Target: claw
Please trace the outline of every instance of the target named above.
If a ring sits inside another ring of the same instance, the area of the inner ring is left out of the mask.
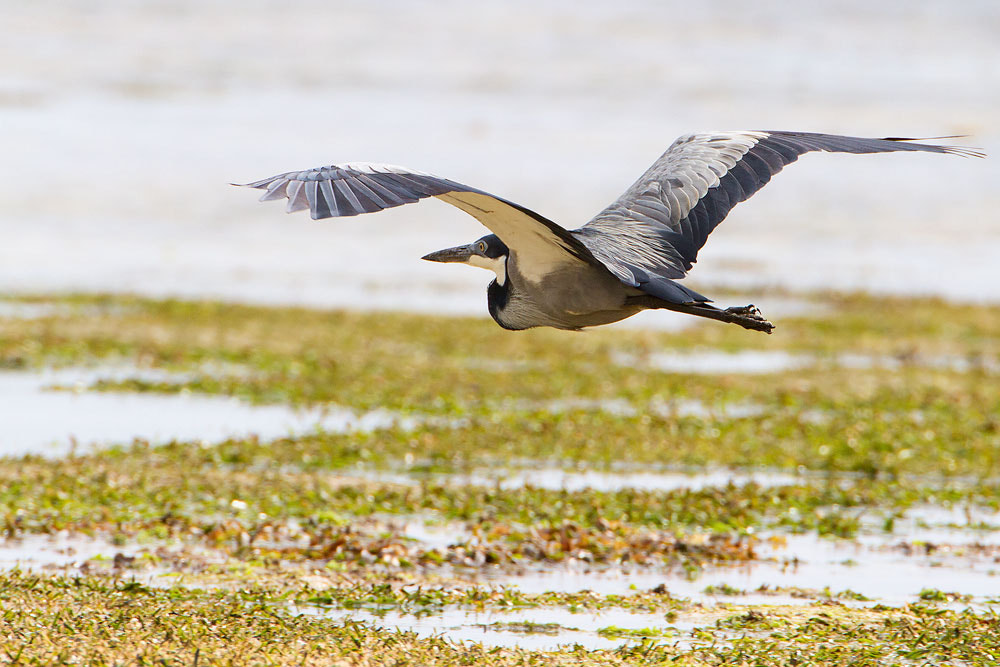
[[[731,307],[727,309],[727,312],[737,315],[749,317],[756,319],[764,319],[761,312],[755,305],[751,304],[743,307]]]
[[[751,304],[743,307],[731,307],[726,309],[726,312],[734,316],[734,322],[745,328],[764,332],[770,334],[774,328],[774,325],[765,319],[758,308]]]

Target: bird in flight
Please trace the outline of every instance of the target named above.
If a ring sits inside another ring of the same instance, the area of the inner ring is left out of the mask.
[[[348,163],[280,174],[244,185],[265,191],[260,201],[288,199],[287,212],[308,209],[313,219],[359,215],[435,197],[468,213],[492,232],[472,243],[431,253],[422,259],[439,262],[458,262],[491,270],[497,275],[487,289],[489,313],[500,326],[513,331],[542,326],[573,330],[619,321],[646,309],[664,309],[736,324],[748,329],[770,333],[774,327],[754,306],[722,308],[713,306],[710,299],[677,282],[688,274],[707,238],[736,204],[749,198],[784,167],[806,152],[877,153],[899,151],[918,151],[981,157],[982,153],[967,148],[920,143],[908,138],[866,138],[788,131],[729,131],[690,134],[679,138],[625,193],[577,230],[569,230],[517,203],[460,183],[415,170],[386,164]]]

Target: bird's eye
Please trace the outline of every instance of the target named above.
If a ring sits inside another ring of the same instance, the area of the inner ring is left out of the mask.
[[[477,248],[480,253],[484,253],[486,249],[486,243],[481,241],[477,244]]]

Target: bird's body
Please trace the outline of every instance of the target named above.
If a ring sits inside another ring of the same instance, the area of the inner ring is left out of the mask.
[[[491,315],[502,327],[513,330],[542,326],[573,330],[615,322],[638,313],[642,308],[627,305],[630,291],[635,293],[609,272],[596,270],[587,265],[563,268],[534,282],[522,275],[516,261],[507,260],[508,282],[502,286],[495,279],[488,290],[488,305]]]
[[[915,143],[910,139],[874,139],[796,132],[717,132],[687,135],[677,140],[625,193],[580,229],[568,230],[518,204],[465,185],[417,171],[386,165],[351,163],[282,174],[247,185],[267,190],[260,200],[288,199],[288,212],[309,209],[314,219],[359,215],[434,196],[469,213],[494,233],[473,243],[425,255],[431,261],[460,262],[494,271],[497,277],[487,288],[489,312],[500,326],[514,330],[543,326],[574,330],[619,321],[647,309],[667,309],[731,323],[769,333],[774,327],[752,306],[718,309],[708,299],[676,282],[689,272],[708,236],[736,204],[746,199],[766,184],[773,175],[808,151],[860,153],[918,151],[980,156],[970,149]]]

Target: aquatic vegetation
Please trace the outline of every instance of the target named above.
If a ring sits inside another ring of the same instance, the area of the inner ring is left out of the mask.
[[[57,460],[28,456],[0,458],[0,525],[6,538],[92,535],[111,547],[90,558],[63,557],[48,574],[0,573],[0,647],[12,661],[109,663],[131,660],[214,663],[318,664],[375,650],[400,664],[793,664],[878,664],[888,661],[991,663],[1000,644],[989,598],[946,582],[907,593],[903,606],[869,599],[863,586],[809,582],[746,585],[733,575],[698,584],[705,572],[765,561],[776,572],[799,568],[798,551],[781,547],[803,533],[821,541],[879,537],[880,550],[928,568],[975,562],[970,576],[990,577],[1000,488],[1000,384],[997,380],[1000,311],[992,307],[853,295],[811,295],[822,306],[813,317],[789,318],[767,339],[708,325],[672,333],[611,329],[576,335],[553,331],[502,332],[484,320],[91,296],[25,299],[32,317],[0,317],[0,372],[27,372],[47,365],[136,367],[73,390],[228,395],[253,403],[390,410],[413,421],[362,432],[313,432],[273,439],[235,437],[223,441],[127,442]],[[539,609],[541,617],[490,619],[480,629],[508,638],[506,649],[350,621],[350,612],[432,618],[465,609],[487,613]],[[658,487],[502,483],[480,471],[528,469],[711,473],[713,481]],[[658,353],[702,350],[791,355],[811,361],[751,374],[676,372],[654,362]],[[485,585],[481,578],[569,572],[582,579],[606,572],[660,579],[621,595],[575,589],[525,592],[512,585]],[[563,636],[596,638],[618,649],[530,651],[517,642]],[[838,567],[863,569],[872,552],[855,550],[837,557]],[[599,620],[611,611],[659,616],[631,625]],[[579,622],[544,620],[545,609],[579,615]],[[672,582],[692,580],[683,596],[671,594]]]

